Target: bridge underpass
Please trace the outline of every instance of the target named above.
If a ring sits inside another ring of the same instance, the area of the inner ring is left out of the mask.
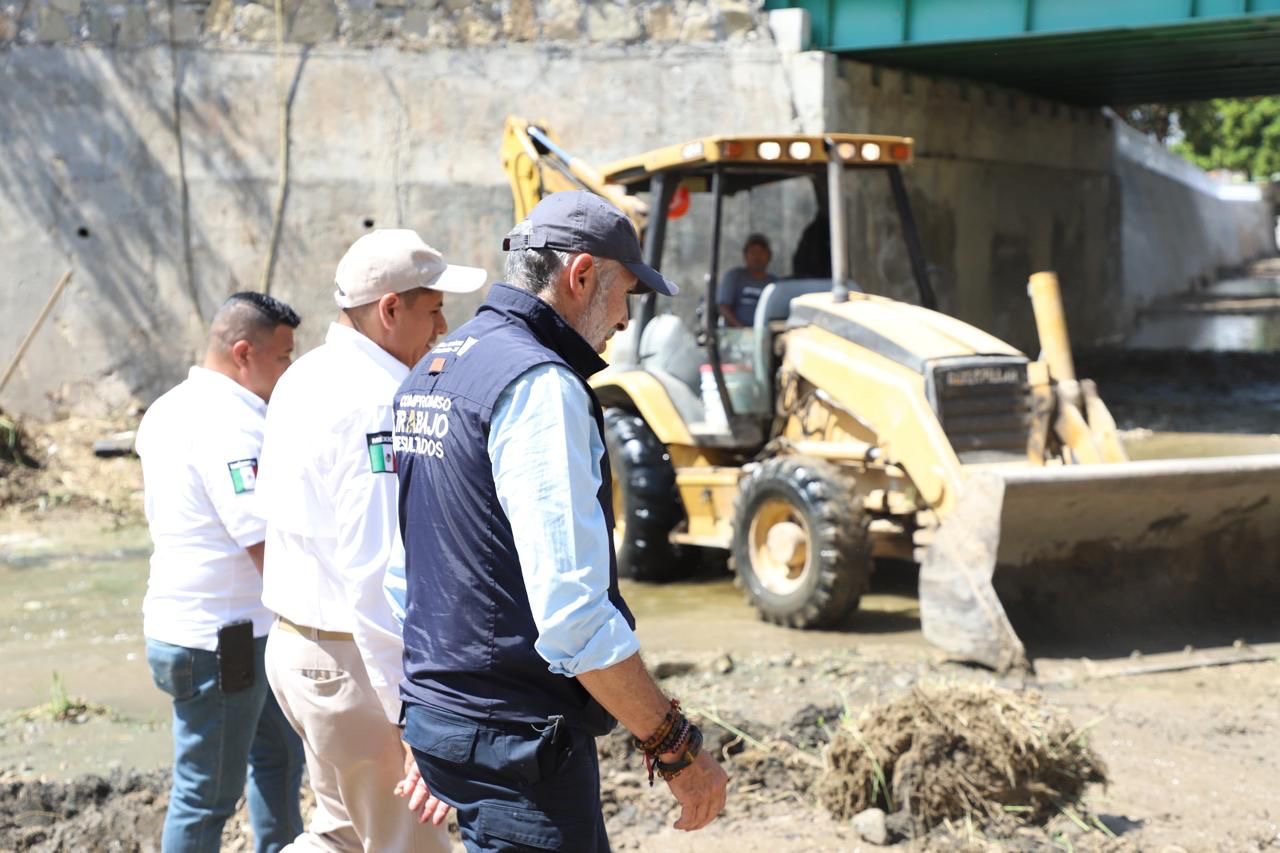
[[[1273,209],[1256,186],[1225,186],[1119,120],[1105,106],[1280,92],[1280,0],[772,0],[777,32],[808,32],[809,61],[825,69],[794,88],[822,92],[821,106],[807,116],[806,129],[870,130],[914,136],[918,159],[907,174],[929,260],[944,280],[935,283],[945,309],[1025,348],[1036,345],[1024,288],[1028,274],[1042,268],[1060,272],[1073,335],[1080,346],[1123,343],[1132,336],[1139,313],[1211,282],[1225,271],[1276,251]],[[856,200],[851,240],[854,273],[877,287],[889,286],[897,276],[875,236],[882,199]]]
[[[1280,93],[1280,0],[923,0],[769,0],[766,9],[803,8],[810,14],[812,47],[873,64],[990,82],[1078,105],[1113,105]]]

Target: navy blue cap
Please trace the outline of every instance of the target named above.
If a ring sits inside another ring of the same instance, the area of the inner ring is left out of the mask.
[[[634,226],[624,213],[612,203],[593,193],[584,191],[562,191],[545,196],[528,215],[529,233],[511,233],[503,241],[504,252],[519,249],[553,249],[566,252],[583,253],[620,262],[637,277],[639,283],[658,293],[671,296],[679,292],[679,287],[642,261],[641,248]]]

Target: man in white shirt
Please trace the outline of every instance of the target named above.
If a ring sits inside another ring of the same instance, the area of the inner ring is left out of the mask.
[[[377,230],[356,241],[337,267],[335,299],[341,311],[322,345],[299,360],[281,381],[268,412],[260,493],[268,523],[263,602],[280,616],[270,634],[266,661],[273,692],[305,744],[309,776],[318,804],[308,832],[295,840],[295,849],[371,851],[448,851],[449,843],[442,824],[447,809],[432,798],[411,798],[409,809],[392,795],[416,784],[416,772],[399,735],[402,637],[382,588],[388,566],[398,553],[396,464],[392,446],[392,400],[409,369],[447,329],[442,310],[443,294],[476,291],[486,279],[482,269],[449,265],[412,230]]]
[[[298,798],[304,750],[269,691],[263,661],[272,614],[261,604],[261,572],[265,527],[256,498],[255,485],[267,400],[291,358],[298,315],[284,303],[258,293],[237,293],[228,299],[213,318],[204,364],[191,368],[188,378],[154,402],[140,424],[136,444],[142,461],[146,513],[155,549],[143,608],[147,655],[155,684],[173,698],[174,772],[162,841],[163,851],[218,851],[224,822],[235,810],[250,766],[248,803],[258,853],[279,850],[302,830]]]

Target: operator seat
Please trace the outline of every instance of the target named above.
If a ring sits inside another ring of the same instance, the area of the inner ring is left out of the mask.
[[[813,293],[830,292],[832,285],[831,278],[781,280],[770,284],[762,291],[753,320],[754,336],[753,369],[757,381],[763,384],[765,392],[764,399],[774,400],[774,374],[776,370],[773,336],[769,327],[771,322],[785,320],[789,317],[792,300],[798,296]],[[850,281],[850,290],[860,289]]]
[[[678,316],[664,313],[647,322],[640,339],[639,354],[639,367],[654,376],[667,391],[677,411],[687,424],[699,423],[705,418],[705,411],[700,396],[700,366],[705,360],[705,355],[693,335]]]

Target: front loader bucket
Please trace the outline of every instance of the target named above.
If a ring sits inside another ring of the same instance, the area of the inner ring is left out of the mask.
[[[925,639],[956,656],[1002,670],[1027,666],[1023,640],[1100,641],[1176,635],[1184,638],[1175,647],[1203,638],[1206,625],[1218,633],[1260,618],[1274,620],[1275,602],[1280,600],[1280,455],[981,470],[969,476],[954,512],[941,524],[920,568],[920,612]]]

